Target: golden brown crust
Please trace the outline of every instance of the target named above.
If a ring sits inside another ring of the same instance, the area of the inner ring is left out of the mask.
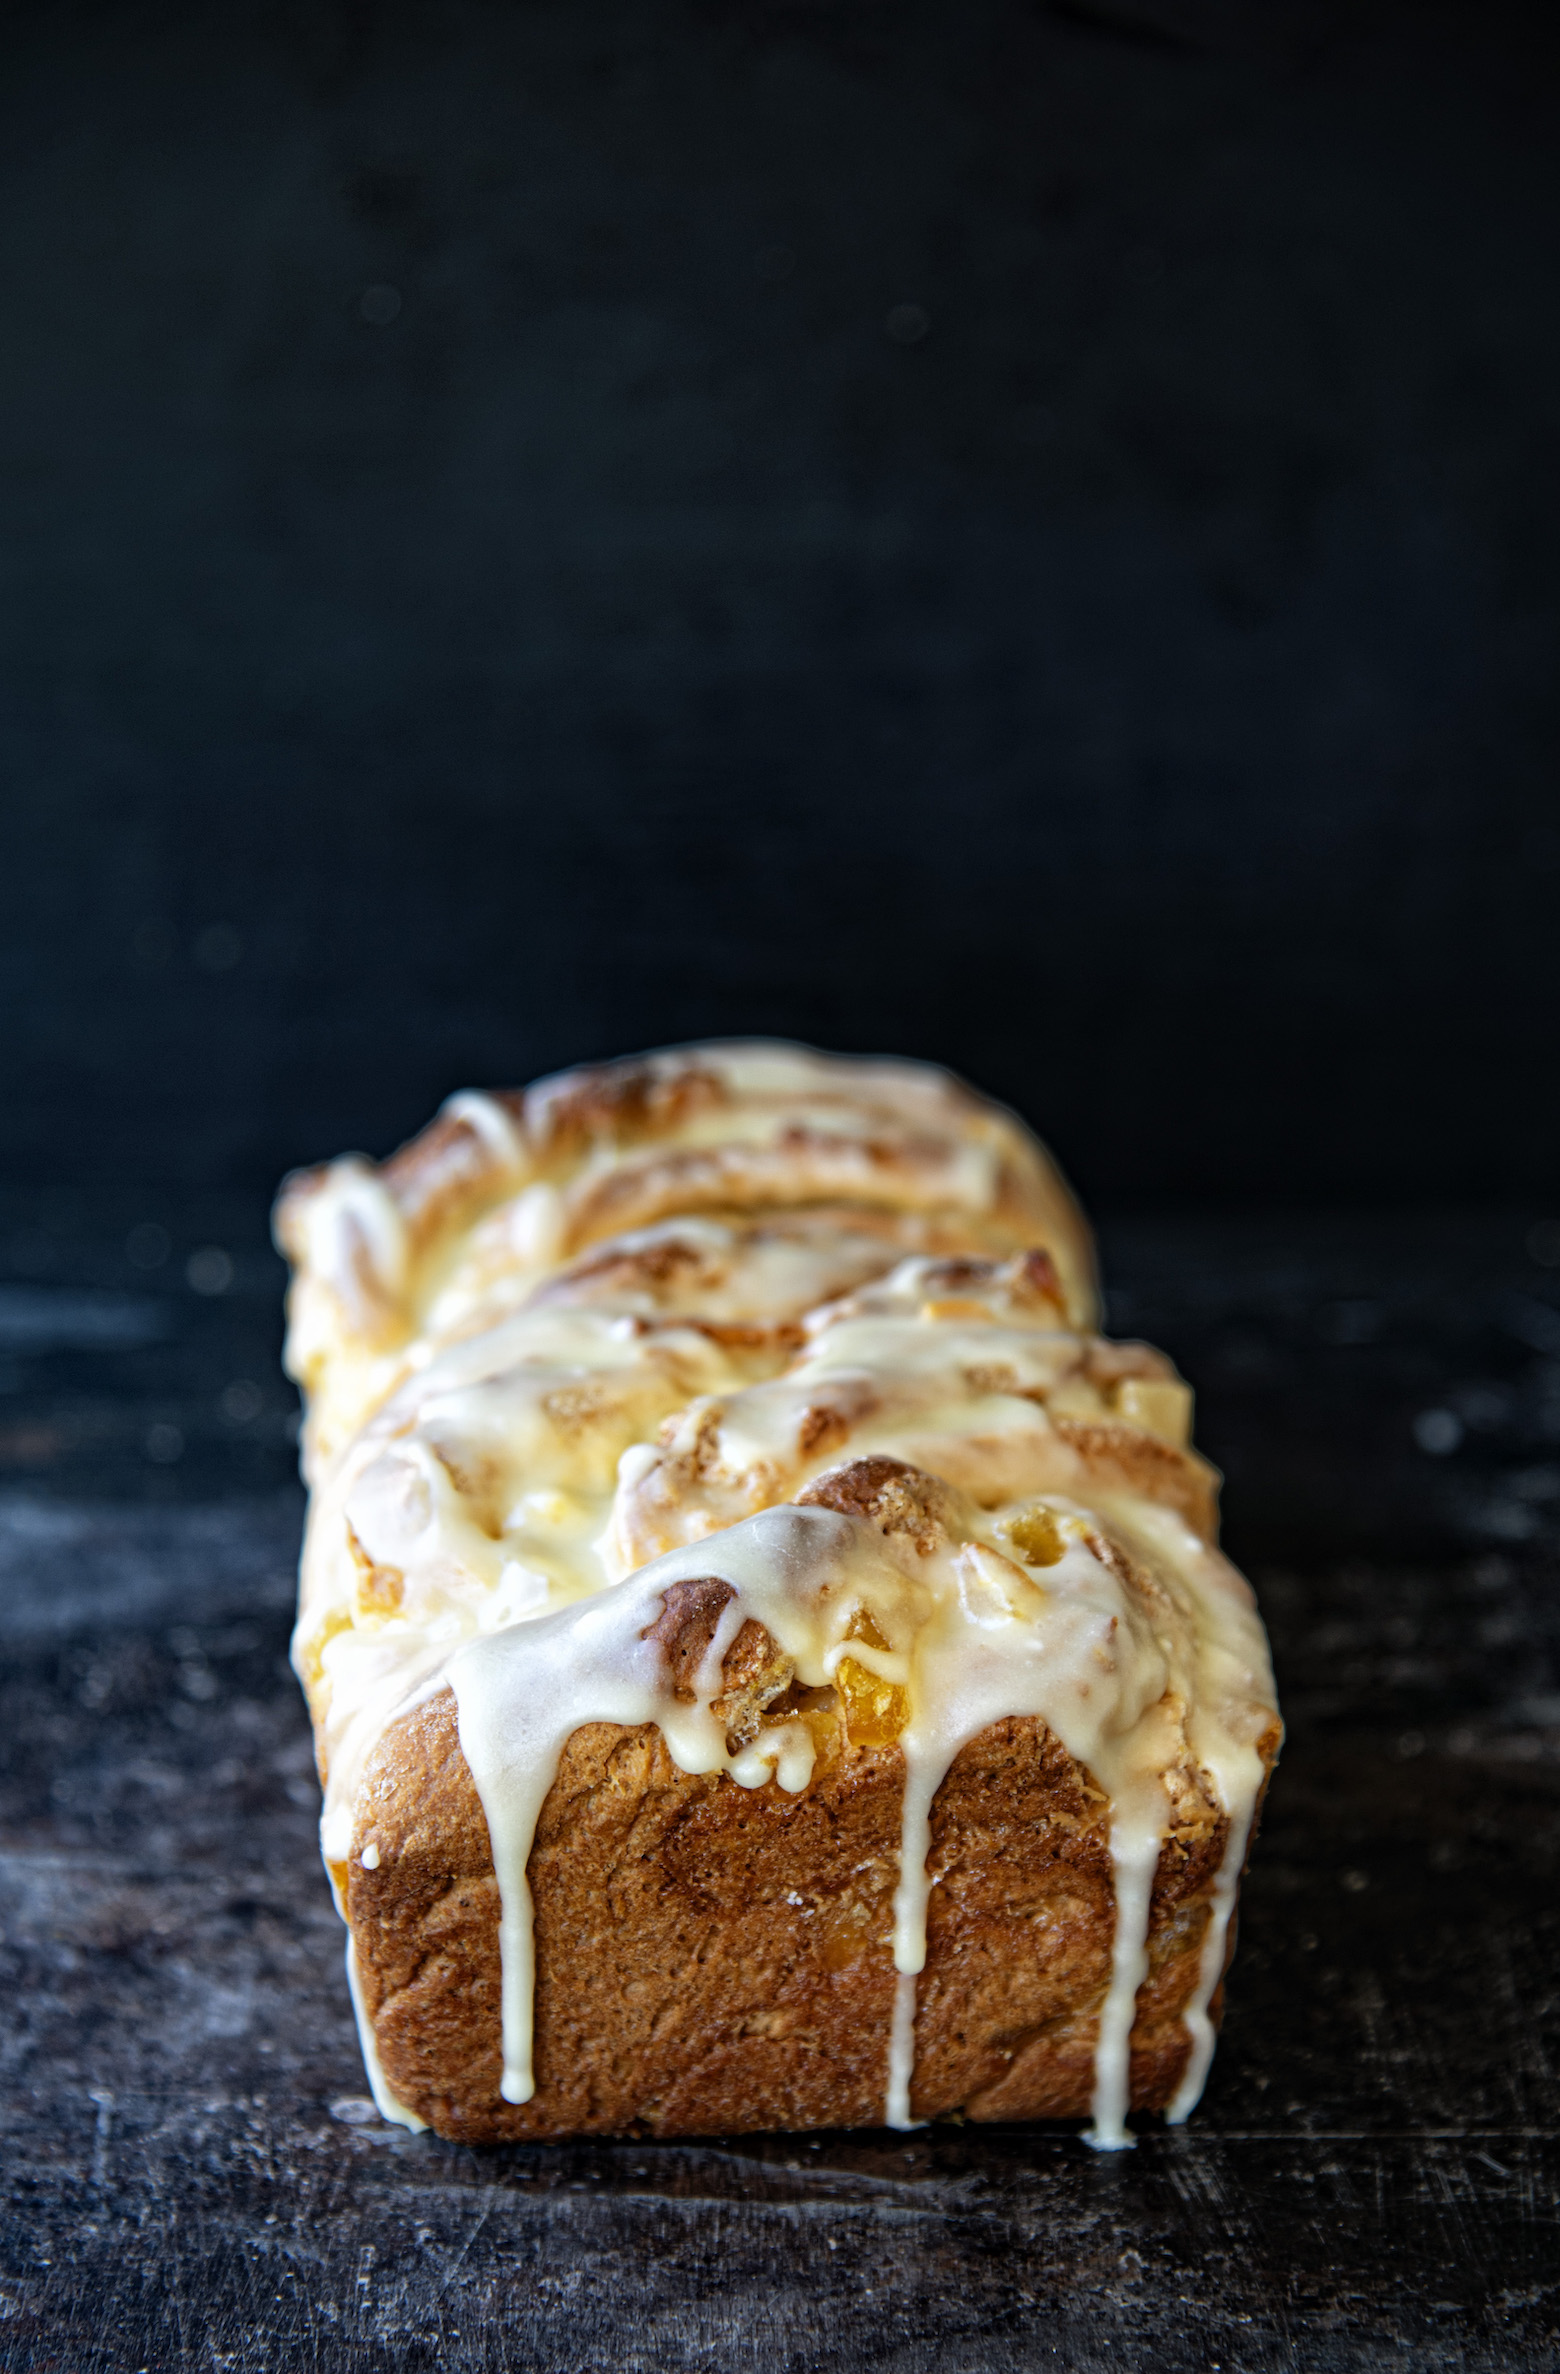
[[[528,1872],[536,1914],[536,2096],[522,2107],[501,2100],[499,1902],[484,1816],[459,1744],[454,1699],[446,1690],[401,1718],[381,1742],[364,1783],[347,1893],[361,1988],[386,2075],[402,2101],[443,2135],[468,2142],[625,2131],[669,2135],[878,2122],[895,1984],[889,1928],[899,1849],[903,1764],[898,1749],[835,1742],[800,1795],[679,1770],[654,1726],[585,1725],[570,1739],[539,1822]],[[1087,1774],[1032,1717],[995,1723],[958,1755],[934,1801],[929,1958],[918,1989],[915,2113],[990,2119],[1084,2116],[1090,2107],[1096,2015],[1110,1976],[1114,1913],[1106,1800]],[[1132,2106],[1163,2109],[1183,2072],[1190,2043],[1181,2016],[1196,1983],[1212,1887],[1228,1837],[1224,1815],[1194,1788],[1165,1840],[1154,1886],[1149,1965],[1132,2040]],[[686,1652],[708,1644],[710,1610],[689,1596]]]
[[[690,1059],[655,1062],[639,1059],[585,1068],[530,1090],[488,1091],[487,1099],[509,1123],[517,1149],[523,1146],[543,1174],[598,1142],[627,1146],[674,1131],[694,1114],[730,1100],[719,1076]],[[445,1111],[387,1159],[377,1174],[405,1220],[415,1249],[469,1220],[505,1181],[511,1169],[489,1136],[461,1113]],[[294,1260],[302,1260],[301,1208],[327,1175],[324,1166],[294,1173],[284,1185],[276,1219],[279,1242]]]
[[[673,1133],[695,1115],[730,1103],[730,1089],[715,1069],[692,1054],[676,1053],[657,1059],[629,1058],[581,1068],[541,1083],[514,1099],[541,1154],[554,1162],[606,1140],[621,1146]]]
[[[801,1206],[848,1197],[863,1205],[954,1216],[958,1208],[947,1145],[935,1140],[848,1141],[792,1127],[772,1146],[730,1145],[679,1150],[625,1164],[569,1198],[569,1245],[579,1249],[674,1215]],[[1025,1215],[1016,1182],[1003,1173],[992,1213],[978,1226],[982,1239],[995,1247],[1022,1239]],[[973,1228],[965,1218],[962,1232],[967,1239]]]
[[[482,1126],[460,1099],[381,1165],[358,1164],[394,1208],[414,1268],[526,1179],[562,1187],[562,1251],[583,1252],[604,1238],[679,1213],[800,1209],[839,1201],[922,1221],[933,1250],[944,1227],[950,1251],[1013,1250],[1048,1243],[1053,1278],[1076,1323],[1089,1324],[1095,1303],[1090,1240],[1065,1185],[1038,1146],[1001,1109],[931,1067],[854,1063],[794,1049],[756,1051],[791,1063],[790,1075],[742,1086],[742,1048],[676,1049],[575,1071],[519,1091],[490,1091],[481,1099],[492,1127]],[[342,1307],[348,1331],[366,1342],[391,1342],[412,1317],[394,1286],[376,1272],[365,1243],[362,1276]],[[309,1209],[329,1187],[335,1166],[316,1166],[285,1179],[272,1220],[277,1242],[301,1276],[310,1272]],[[676,1144],[677,1137],[716,1111],[774,1109],[777,1126],[767,1143]],[[784,1121],[781,1107],[811,1098],[880,1113],[877,1135]],[[976,1210],[969,1202],[963,1158],[977,1129],[991,1138],[992,1173]],[[897,1070],[899,1095],[918,1095],[928,1112],[926,1126],[907,1124],[885,1079]],[[607,1149],[622,1157],[596,1176],[590,1158]]]
[[[1199,1455],[1162,1442],[1136,1428],[1107,1420],[1077,1420],[1056,1414],[1052,1420],[1056,1432],[1083,1462],[1087,1489],[1135,1493],[1174,1510],[1202,1540],[1213,1542],[1218,1536],[1218,1471]]]
[[[924,1554],[947,1538],[946,1513],[951,1496],[938,1479],[904,1461],[885,1454],[870,1454],[820,1475],[796,1496],[798,1504],[820,1506],[873,1523],[884,1535],[907,1535]]]

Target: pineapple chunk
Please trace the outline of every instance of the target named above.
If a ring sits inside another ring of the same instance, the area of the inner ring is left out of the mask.
[[[1115,1397],[1115,1413],[1127,1423],[1143,1430],[1177,1448],[1185,1448],[1190,1438],[1192,1407],[1191,1389],[1179,1379],[1127,1378],[1119,1384]]]
[[[1051,1510],[1041,1506],[1022,1513],[1006,1527],[1007,1537],[1024,1562],[1031,1566],[1050,1566],[1058,1563],[1064,1555],[1067,1545],[1056,1517]]]

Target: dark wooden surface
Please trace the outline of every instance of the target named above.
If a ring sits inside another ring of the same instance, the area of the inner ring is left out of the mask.
[[[1552,2367],[1560,2349],[1555,1865],[1559,1831],[1560,1274],[1536,1219],[1127,1225],[1106,1233],[1118,1326],[1168,1343],[1200,1387],[1204,1438],[1228,1471],[1229,1542],[1259,1579],[1291,1734],[1248,1892],[1226,2036],[1204,2107],[1180,2134],[1149,2125],[1134,2154],[1096,2159],[1067,2130],[972,2128],[475,2152],[383,2128],[366,2107],[341,1968],[342,1939],[315,1859],[315,1791],[303,1712],[284,1660],[298,1517],[287,1397],[274,1373],[276,1273],[251,1204],[143,1208],[14,1198],[0,1206],[0,1570],[5,2191],[0,2366],[88,2374],[327,2369],[823,2369]],[[187,1256],[217,1246],[234,1266],[222,1293],[191,1287]]]

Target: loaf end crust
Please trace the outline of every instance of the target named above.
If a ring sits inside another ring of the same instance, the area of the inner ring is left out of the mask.
[[[365,1771],[345,1892],[362,1999],[385,2075],[400,2101],[444,2138],[475,2143],[593,2134],[673,2136],[879,2124],[895,1982],[890,1933],[904,1763],[897,1747],[853,1747],[842,1735],[799,1795],[679,1770],[655,1727],[588,1723],[572,1735],[543,1808],[528,1869],[536,1920],[535,2095],[522,2106],[501,2099],[499,1895],[483,1808],[461,1750],[453,1695],[447,1688],[397,1720]],[[1110,1979],[1114,1914],[1106,1798],[1039,1721],[1011,1717],[993,1725],[958,1754],[934,1801],[927,1964],[917,1988],[915,2115],[999,2121],[1088,2115],[1097,2013]],[[1131,2107],[1159,2111],[1172,2099],[1191,2047],[1182,2015],[1196,1988],[1212,1890],[1229,1835],[1225,1815],[1193,1790],[1165,1839],[1153,1888],[1148,1977],[1139,1994],[1131,2047]]]

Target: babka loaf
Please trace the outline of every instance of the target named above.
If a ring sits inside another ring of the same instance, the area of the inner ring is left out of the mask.
[[[303,1462],[311,1493],[294,1658],[313,1714],[325,1800],[322,1831],[371,2084],[385,2116],[466,2140],[1079,2116],[1101,2148],[1126,2144],[1129,2109],[1188,2115],[1207,2075],[1253,1818],[1281,1739],[1265,1642],[1249,1589],[1215,1547],[1217,1476],[1188,1446],[1190,1394],[1160,1353],[1099,1335],[1089,1235],[1053,1164],[1013,1116],[931,1067],[732,1042],[581,1070],[516,1093],[455,1096],[427,1131],[380,1168],[354,1157],[290,1179],[278,1203],[277,1238],[293,1264],[287,1363],[306,1394]]]

